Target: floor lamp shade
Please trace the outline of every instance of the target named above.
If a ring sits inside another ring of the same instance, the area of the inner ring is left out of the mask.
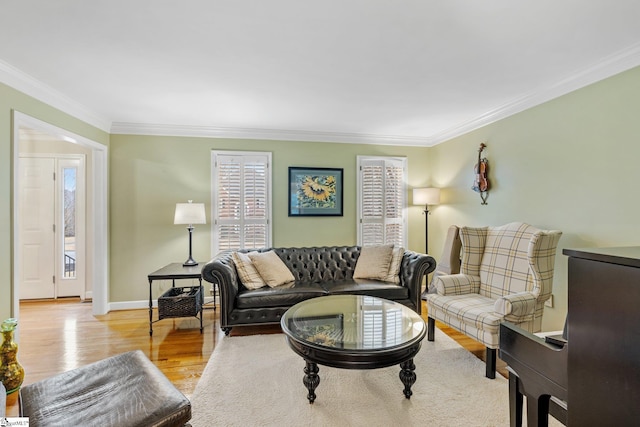
[[[440,203],[440,188],[414,188],[413,191],[413,205],[434,205]]]
[[[205,208],[203,203],[193,203],[190,201],[187,203],[177,203],[174,216],[174,224],[188,224],[187,228],[189,233],[189,256],[187,260],[182,266],[194,266],[199,264],[192,258],[192,240],[193,224],[206,224],[206,217]]]
[[[428,253],[428,219],[429,211],[428,206],[438,204],[440,203],[440,188],[413,188],[413,205],[420,205],[425,207],[423,213],[425,216],[425,253]]]

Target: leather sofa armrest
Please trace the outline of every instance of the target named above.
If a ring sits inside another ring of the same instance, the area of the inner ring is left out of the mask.
[[[460,295],[478,293],[480,286],[480,277],[471,275],[461,274],[454,274],[452,275],[445,275],[437,277],[434,284],[438,295]]]
[[[537,302],[536,297],[532,292],[520,292],[519,293],[509,294],[497,299],[494,305],[494,311],[499,314],[505,317],[506,320],[519,323],[533,319],[533,317]]]
[[[409,288],[409,298],[415,305],[417,314],[421,314],[421,292],[423,280],[428,274],[435,270],[436,266],[435,260],[432,256],[410,251],[405,251],[401,265],[400,272],[400,285]]]
[[[220,313],[222,326],[226,326],[226,316],[229,310],[233,308],[235,299],[238,293],[240,283],[232,256],[233,251],[224,251],[217,254],[214,258],[204,265],[201,271],[203,279],[210,283],[217,284],[220,292],[220,299],[221,309]]]

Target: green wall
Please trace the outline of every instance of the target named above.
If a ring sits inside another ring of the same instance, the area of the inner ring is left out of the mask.
[[[72,132],[102,144],[108,145],[108,134],[92,126],[22,93],[0,83],[0,296],[0,320],[13,315],[12,272],[13,261],[12,234],[12,189],[13,181],[12,174],[13,142],[12,119],[14,110],[18,111]]]
[[[640,109],[640,68],[636,68],[430,148],[418,148],[346,144],[118,135],[109,135],[0,83],[0,296],[0,316],[7,317],[11,312],[11,110],[15,109],[109,146],[110,248],[110,302],[142,301],[147,298],[146,274],[169,262],[183,261],[187,252],[187,233],[184,227],[171,224],[175,203],[190,199],[205,203],[210,223],[210,150],[252,150],[273,152],[274,246],[352,244],[356,243],[356,155],[406,156],[409,160],[409,188],[431,185],[443,187],[442,204],[432,208],[429,225],[430,251],[438,259],[446,230],[451,225],[499,225],[513,221],[524,221],[541,228],[563,230],[557,257],[554,289],[555,307],[545,311],[544,330],[562,327],[567,306],[567,263],[562,248],[638,245],[640,238],[637,193],[640,123],[635,116]],[[288,166],[342,167],[345,171],[344,216],[331,218],[288,218],[286,207],[286,175]],[[488,143],[484,155],[489,159],[491,188],[487,206],[481,206],[479,195],[471,190],[478,147],[481,142]],[[424,246],[424,219],[418,206],[409,208],[409,248],[420,251]],[[210,257],[210,224],[198,226],[194,233],[194,257],[203,262]]]
[[[188,240],[185,226],[172,225],[175,203],[191,200],[205,203],[208,224],[196,226],[193,239],[194,259],[205,262],[211,258],[210,210],[211,150],[272,151],[273,169],[273,246],[292,246],[356,245],[356,155],[400,156],[408,158],[410,187],[427,185],[427,148],[396,147],[376,145],[202,138],[112,135],[110,146],[110,260],[111,301],[140,301],[148,298],[147,274],[171,262],[183,262],[187,257]],[[287,175],[289,166],[310,166],[344,168],[344,215],[340,217],[287,217]],[[411,207],[409,211],[410,229],[418,228],[424,230],[420,207]],[[424,247],[424,233],[410,234],[409,247],[418,250]],[[154,284],[154,297],[166,289]]]
[[[561,329],[567,309],[567,257],[561,254],[563,248],[640,245],[640,202],[638,189],[640,149],[640,68],[636,68],[574,92],[429,149],[429,167],[433,184],[443,188],[443,203],[435,208],[430,219],[430,248],[441,248],[447,227],[452,224],[477,226],[499,225],[513,221],[523,221],[538,227],[563,231],[556,262],[554,288],[555,308],[545,310],[543,329]],[[474,178],[473,167],[477,160],[477,150],[481,141],[488,144],[483,154],[489,161],[491,189],[487,206],[480,206],[480,196],[470,189]],[[603,293],[608,285],[603,282]]]

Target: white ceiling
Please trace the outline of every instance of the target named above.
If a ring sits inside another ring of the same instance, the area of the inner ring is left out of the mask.
[[[429,146],[640,64],[640,0],[273,0],[0,0],[0,80],[112,133],[182,134],[190,135],[381,143]]]

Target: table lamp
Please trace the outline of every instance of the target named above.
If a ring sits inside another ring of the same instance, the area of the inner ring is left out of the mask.
[[[189,255],[187,260],[183,264],[184,267],[198,265],[198,262],[195,261],[192,256],[192,240],[193,224],[206,224],[206,217],[204,203],[192,203],[192,199],[187,202],[189,203],[177,203],[176,206],[174,218],[174,224],[188,224],[189,240]]]

